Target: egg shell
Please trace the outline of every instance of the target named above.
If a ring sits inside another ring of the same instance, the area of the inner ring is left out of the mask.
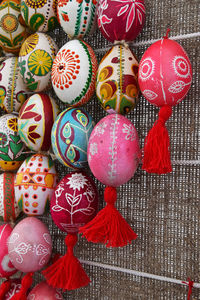
[[[20,290],[22,286],[21,284],[21,280],[19,279],[10,279],[11,285],[10,290],[5,294],[4,299],[5,300],[12,300],[12,297],[17,294]]]
[[[0,220],[7,222],[15,221],[16,219],[19,215],[21,211],[19,207],[18,206],[14,192],[14,190],[15,174],[6,172],[0,174]]]
[[[11,114],[7,114],[0,117],[0,168],[6,171],[12,171],[17,169],[21,165],[25,158],[23,152],[25,148],[25,146],[20,137],[18,133],[17,124],[17,117]]]
[[[63,164],[69,167],[74,169],[78,169],[83,168],[87,166],[87,149],[89,138],[94,126],[94,123],[91,116],[82,108],[66,108],[57,118],[52,128],[51,138],[53,151],[59,161]]]
[[[119,0],[100,0],[97,11],[98,19],[98,26],[101,32],[106,39],[112,42],[116,41],[114,40],[120,41],[122,40],[131,41],[135,39],[143,28],[145,20],[145,11],[144,0],[125,1]]]
[[[93,181],[86,173],[82,172],[74,172],[68,174],[61,180],[56,189],[51,201],[51,215],[54,222],[61,230],[67,233],[77,233],[80,227],[83,226],[91,220],[93,219],[97,212],[98,204],[98,195],[96,187]]]
[[[44,32],[51,31],[58,25],[58,21],[56,15],[57,0],[42,0],[38,1],[30,0],[23,0],[25,1],[21,1],[21,14],[26,24],[32,31],[36,32]]]
[[[0,246],[1,244],[0,251],[0,277],[4,277],[7,278],[11,276],[17,272],[17,271],[13,265],[12,264],[8,255],[8,250],[7,241],[12,231],[12,227],[8,224],[4,224],[0,226]]]
[[[51,78],[53,87],[56,94],[60,100],[69,105],[75,107],[80,106],[88,102],[93,95],[95,88],[95,82],[97,70],[98,66],[96,57],[92,48],[82,40],[76,40],[76,39],[68,42],[59,50],[53,63],[52,70]]]
[[[126,114],[137,105],[138,99],[139,88],[137,80],[138,72],[138,62],[133,52],[128,48],[121,45],[116,45],[109,50],[100,62],[97,74],[96,87],[96,94],[102,106],[108,113],[113,113]]]
[[[22,79],[20,75],[19,63],[18,62],[18,57],[10,57],[3,61],[0,66],[0,107],[8,113],[17,112],[18,112],[20,108],[23,103],[27,98],[27,92],[28,90]]]
[[[131,122],[124,116],[117,114],[112,114],[105,117],[99,121],[91,133],[88,146],[88,160],[89,166],[94,176],[101,182],[106,185],[116,187],[126,183],[134,174],[138,166],[140,155],[139,141],[136,129]]]
[[[54,164],[51,158],[45,155],[41,154],[36,154],[26,159],[19,169],[16,175],[15,186],[15,194],[16,200],[19,206],[27,215],[32,216],[42,215],[48,210],[49,206],[49,202],[51,198],[57,183],[57,176]]]
[[[167,38],[163,38],[150,46],[145,52],[140,62],[139,67],[139,71],[138,80],[141,91],[147,101],[156,106],[160,107],[165,105],[174,106],[183,100],[187,93],[191,85],[192,79],[192,67],[189,59],[185,51],[180,44],[174,41]]]
[[[10,52],[15,54],[19,54],[18,53],[22,44],[27,37],[28,35],[26,27],[25,27],[21,21],[20,8],[20,2],[22,1],[16,0],[5,0],[1,2],[0,7],[0,45],[3,49],[6,52]]]
[[[44,33],[34,33],[27,38],[22,45],[19,54],[19,61],[20,73],[26,86],[32,91],[37,92],[42,92],[47,90],[52,87],[51,82],[51,72],[53,61],[55,57],[58,50],[57,46],[52,38],[48,35]]]
[[[39,270],[43,268],[48,262],[51,255],[52,248],[52,244],[51,237],[49,233],[48,229],[44,223],[38,219],[34,217],[27,217],[18,223],[14,228],[12,232],[8,241],[8,248],[9,256],[15,268],[22,272],[34,272]]]
[[[22,140],[26,145],[30,149],[37,152],[40,151],[48,151],[51,145],[51,130],[54,122],[59,112],[58,107],[54,99],[48,96],[47,94],[42,93],[40,94],[36,94],[32,95],[29,99],[27,99],[20,110],[18,120],[18,132]]]
[[[64,31],[67,33],[70,38],[74,37],[78,38],[82,38],[86,35],[93,33],[96,27],[96,17],[97,1],[95,0],[73,1],[59,0],[58,0],[57,13],[59,22]]]
[[[47,284],[48,283],[44,281],[36,285],[31,291],[28,295],[27,300],[63,300],[63,298],[61,293],[59,290],[52,287]]]

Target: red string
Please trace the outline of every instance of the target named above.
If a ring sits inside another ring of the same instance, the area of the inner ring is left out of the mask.
[[[182,283],[186,284],[189,288],[188,293],[187,300],[190,300],[190,298],[192,294],[192,289],[194,285],[194,281],[191,281],[189,277],[188,279],[188,282],[182,281]]]

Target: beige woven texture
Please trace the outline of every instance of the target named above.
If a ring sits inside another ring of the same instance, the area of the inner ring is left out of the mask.
[[[199,75],[200,57],[200,0],[146,0],[146,23],[141,33],[135,42],[130,43],[130,47],[140,60],[145,50],[151,45],[153,39],[158,39],[165,35],[167,28],[171,28],[170,36],[175,38],[186,50],[193,66],[193,80],[191,88],[186,98],[178,106],[173,109],[173,114],[167,124],[171,142],[171,155],[173,162],[173,172],[167,175],[154,175],[148,174],[139,167],[133,178],[126,184],[118,188],[117,208],[138,235],[137,240],[124,248],[108,249],[104,246],[90,243],[80,237],[75,249],[76,255],[79,259],[147,273],[186,281],[188,277],[196,282],[200,282],[200,145],[200,107],[199,103],[200,93]],[[81,289],[63,293],[65,299],[97,300],[95,299],[112,300],[132,299],[137,300],[164,300],[187,299],[188,287],[163,281],[127,274],[117,271],[84,264],[84,267],[91,279],[90,286]],[[139,133],[141,147],[143,146],[144,138],[156,119],[159,110],[148,103],[141,95],[136,109],[127,116],[132,121]],[[48,225],[53,241],[53,252],[65,252],[64,235],[53,223],[50,215],[40,218]],[[85,39],[94,49],[99,62],[111,45],[103,37],[97,30],[93,35]],[[106,114],[100,106],[97,99],[93,97],[92,101],[85,107],[97,123]],[[66,34],[60,29],[56,29],[52,35],[60,48],[67,40]],[[98,187],[100,198],[100,208],[104,207],[103,198],[104,186],[95,180]],[[71,170],[56,164],[61,178]],[[200,289],[194,288],[191,299],[200,299]],[[41,273],[35,273],[35,284],[42,279]],[[64,104],[60,107],[64,109]]]

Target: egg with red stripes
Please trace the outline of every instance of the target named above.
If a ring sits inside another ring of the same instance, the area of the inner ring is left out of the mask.
[[[34,151],[48,151],[51,145],[51,130],[54,122],[59,112],[59,110],[55,100],[46,94],[42,93],[38,93],[33,95],[28,99],[25,102],[20,110],[19,114],[18,123],[18,132],[20,136],[22,141],[25,143],[28,148]]]

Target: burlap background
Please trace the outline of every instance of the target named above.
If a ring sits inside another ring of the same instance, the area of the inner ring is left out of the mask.
[[[193,82],[189,93],[183,102],[174,108],[172,117],[167,123],[171,141],[171,155],[173,162],[173,172],[168,175],[150,175],[139,168],[135,175],[129,182],[118,189],[118,196],[117,207],[122,214],[138,235],[138,239],[130,245],[119,249],[107,249],[103,246],[89,243],[80,238],[76,248],[76,254],[78,258],[93,262],[97,262],[143,272],[184,280],[189,277],[196,282],[200,282],[200,194],[200,130],[199,79],[198,74],[200,62],[200,55],[199,51],[200,43],[200,0],[146,0],[146,21],[144,29],[136,41],[129,45],[140,59],[147,48],[151,45],[151,40],[158,39],[164,35],[167,28],[171,28],[171,34],[184,47],[190,58],[193,68]],[[64,299],[70,299],[93,300],[100,299],[164,300],[187,299],[188,288],[184,286],[108,270],[93,266],[83,265],[92,281],[89,286],[75,291],[64,293]],[[157,116],[158,109],[148,103],[141,95],[136,109],[128,117],[133,123],[138,131],[142,148],[146,133],[152,126]],[[110,45],[97,30],[92,36],[85,39],[93,48],[99,61],[106,52]],[[53,225],[50,215],[41,218],[49,227],[54,242],[54,252],[65,252],[64,235]],[[91,102],[85,107],[96,122],[106,115],[94,96]],[[67,41],[66,34],[60,29],[56,29],[52,35],[60,47]],[[100,209],[103,205],[103,185],[96,181],[100,196]],[[62,178],[70,170],[58,164],[58,169]],[[200,299],[200,289],[193,288],[192,299]],[[35,284],[43,277],[38,272],[35,276]]]

